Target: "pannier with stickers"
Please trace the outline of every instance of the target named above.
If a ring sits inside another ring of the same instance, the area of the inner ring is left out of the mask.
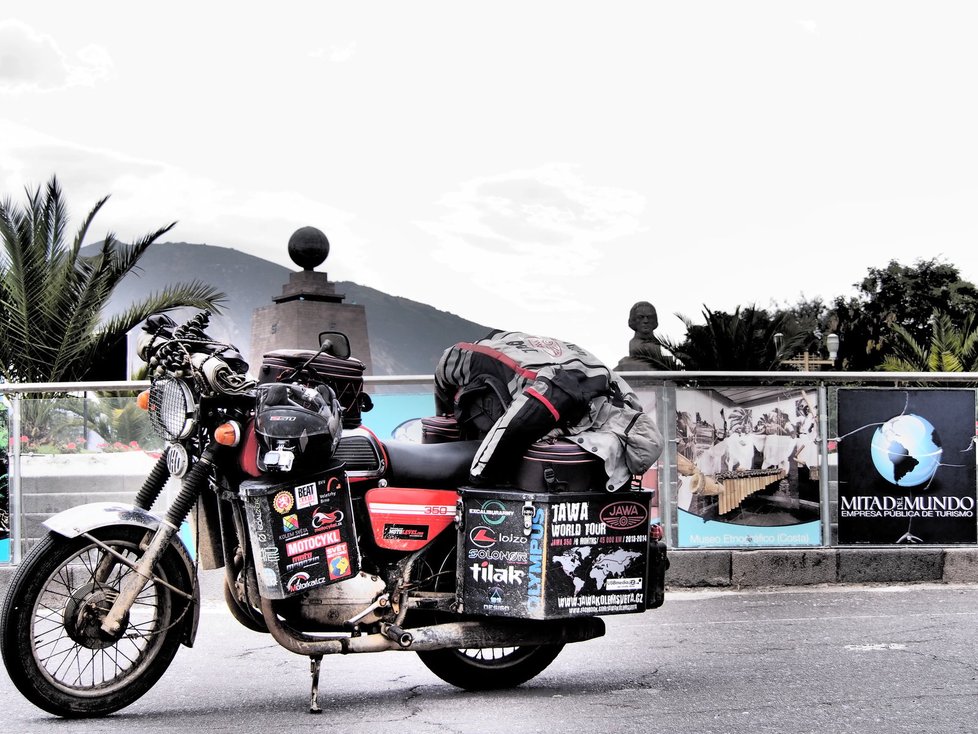
[[[281,481],[258,479],[242,482],[240,492],[245,504],[252,542],[256,552],[257,578],[268,598],[281,599],[321,585],[332,584],[356,576],[359,572],[359,557],[349,485],[341,466],[336,466],[314,475]]]
[[[634,492],[618,494],[572,493],[545,494],[517,491],[462,489],[462,522],[459,529],[460,552],[457,571],[459,606],[464,613],[530,619],[553,619],[586,615],[636,613],[662,605],[664,586],[664,544],[651,540],[650,492]]]

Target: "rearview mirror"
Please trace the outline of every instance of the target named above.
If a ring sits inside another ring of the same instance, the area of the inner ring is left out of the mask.
[[[351,355],[351,346],[348,338],[344,333],[327,331],[319,334],[320,351],[331,355],[341,359],[348,359]]]

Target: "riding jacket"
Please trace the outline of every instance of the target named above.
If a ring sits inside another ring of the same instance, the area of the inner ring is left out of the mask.
[[[465,438],[482,438],[471,466],[471,477],[476,484],[504,480],[531,443],[546,437],[564,437],[602,459],[608,479],[605,489],[613,492],[628,484],[633,475],[644,473],[660,455],[663,445],[662,435],[653,419],[643,411],[639,398],[621,378],[587,350],[569,342],[517,332],[494,331],[480,341],[459,343],[445,350],[435,370],[435,404],[438,415],[455,415]]]

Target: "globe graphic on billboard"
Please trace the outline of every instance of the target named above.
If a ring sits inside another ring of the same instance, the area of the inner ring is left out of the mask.
[[[930,481],[940,463],[942,452],[940,437],[931,423],[924,418],[914,414],[903,414],[890,419],[877,428],[872,440],[871,453],[873,464],[881,476],[889,482],[900,487],[915,487]]]

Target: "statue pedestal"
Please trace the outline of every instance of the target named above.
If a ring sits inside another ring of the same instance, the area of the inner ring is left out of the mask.
[[[273,299],[273,304],[255,309],[252,319],[251,359],[256,369],[265,353],[280,349],[318,350],[318,335],[324,331],[340,331],[347,335],[351,344],[352,356],[364,363],[366,374],[373,374],[365,310],[362,305],[343,303],[345,296],[337,293],[326,272],[317,272],[312,269],[324,261],[329,251],[328,240],[322,232],[311,227],[304,227],[294,233],[289,243],[289,253],[295,263],[305,269],[290,274],[289,282],[283,286],[282,295]]]
[[[614,368],[616,372],[651,371],[657,369],[648,362],[639,358],[627,356],[621,359],[616,367]]]

